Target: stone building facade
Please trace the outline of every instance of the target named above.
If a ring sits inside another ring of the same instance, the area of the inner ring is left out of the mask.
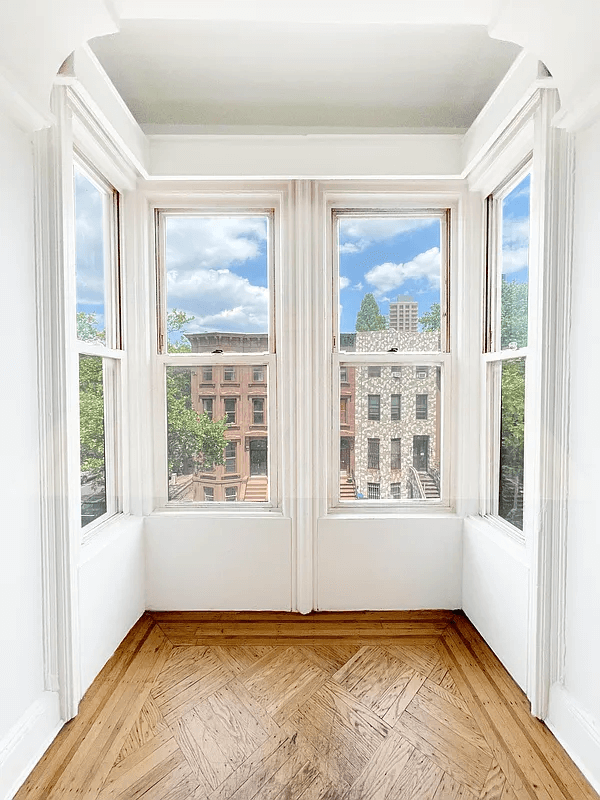
[[[441,413],[441,369],[434,365],[418,365],[402,363],[400,354],[397,365],[347,366],[348,373],[352,373],[355,391],[354,407],[354,480],[357,499],[407,499],[417,497],[428,499],[439,499],[440,439]],[[394,346],[400,351],[425,352],[439,351],[439,335],[435,333],[406,333],[389,331],[359,332],[354,335],[354,352],[386,352]]]

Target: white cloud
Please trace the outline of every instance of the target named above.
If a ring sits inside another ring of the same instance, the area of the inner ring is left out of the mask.
[[[344,276],[340,276],[340,279],[339,284],[340,290],[347,288],[350,284],[351,283],[350,279]]]
[[[361,282],[357,282],[357,283],[353,285],[352,289],[358,291],[362,291],[363,287],[363,283]]]
[[[374,267],[365,274],[366,281],[376,287],[375,294],[379,296],[401,287],[404,282],[411,279],[426,279],[430,288],[440,288],[440,251],[438,247],[434,247],[416,256],[411,261],[404,263],[397,263],[388,262]]]
[[[169,269],[188,270],[195,270],[199,267],[210,268],[222,268],[237,264],[256,258],[262,251],[263,243],[267,237],[267,226],[265,218],[217,217],[208,218],[190,217],[173,217],[167,219],[166,240],[166,260]]]
[[[516,272],[528,267],[528,257],[530,230],[530,222],[529,217],[515,218],[505,217],[503,221],[502,236],[502,274],[510,274]]]
[[[186,326],[186,332],[200,332],[204,330],[216,330],[242,332],[263,332],[268,330],[268,288],[254,285],[249,280],[234,273],[227,269],[197,269],[193,272],[169,271],[167,275],[167,290],[170,308],[178,308],[195,317],[193,321]]]
[[[341,218],[340,223],[340,236],[342,240],[340,247],[340,253],[356,253],[361,252],[375,242],[382,241],[392,238],[401,233],[407,233],[439,223],[435,218],[391,218],[381,216],[373,218]]]

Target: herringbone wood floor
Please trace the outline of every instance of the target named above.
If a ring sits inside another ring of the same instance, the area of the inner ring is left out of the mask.
[[[530,716],[526,699],[464,616],[449,612],[361,613],[298,615],[266,613],[157,613],[144,615],[86,694],[77,718],[68,723],[17,795],[18,800],[50,800],[79,797],[91,800],[332,800],[599,800],[545,726]]]

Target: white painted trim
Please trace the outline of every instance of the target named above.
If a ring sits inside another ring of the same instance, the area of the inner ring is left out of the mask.
[[[5,71],[0,70],[0,106],[8,116],[19,128],[27,133],[32,133],[52,125],[55,121],[46,104],[32,102],[18,87],[13,75],[8,75]]]
[[[73,442],[70,433],[72,420],[78,418],[76,392],[69,390],[72,371],[71,337],[66,314],[71,295],[66,277],[71,259],[71,242],[66,233],[72,209],[72,188],[65,183],[65,172],[71,173],[72,147],[68,110],[64,90],[54,90],[52,101],[58,125],[35,134],[35,219],[36,297],[38,312],[37,338],[39,350],[38,370],[40,409],[40,422],[42,533],[43,635],[45,689],[59,691],[61,717],[67,721],[76,714],[79,700],[77,569],[79,541],[73,535],[72,486],[79,483],[79,475],[74,474]]]
[[[536,117],[536,137],[533,169],[532,220],[537,220],[538,228],[532,227],[532,256],[538,265],[532,296],[537,306],[532,315],[537,324],[532,343],[536,358],[530,359],[531,387],[536,393],[536,401],[526,408],[526,415],[534,413],[539,422],[536,439],[530,446],[538,461],[528,489],[536,501],[531,520],[533,530],[530,599],[530,676],[528,682],[533,713],[543,719],[547,714],[550,686],[563,680],[566,641],[567,531],[568,527],[567,508],[569,448],[570,348],[573,216],[574,206],[574,151],[572,135],[551,125],[559,104],[557,90],[542,90],[540,107]]]
[[[596,87],[579,96],[565,108],[561,108],[555,115],[553,119],[553,124],[557,127],[573,133],[583,130],[595,124],[600,118],[600,88]]]
[[[0,797],[4,800],[11,800],[36,764],[50,745],[63,725],[59,712],[58,694],[46,691],[29,707],[20,719],[0,741]]]
[[[543,720],[596,791],[600,792],[600,721],[594,718],[582,707],[571,693],[561,683],[556,683],[551,687],[548,714]]]

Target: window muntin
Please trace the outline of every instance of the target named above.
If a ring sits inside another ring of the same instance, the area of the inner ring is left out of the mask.
[[[391,470],[397,471],[402,469],[401,438],[392,438],[391,441],[391,461],[390,466]]]
[[[264,425],[265,421],[264,398],[253,398],[252,401],[253,425]]]
[[[161,238],[158,280],[162,306],[159,322],[159,351],[174,354],[189,352],[268,352],[273,349],[270,340],[271,293],[270,288],[271,214],[258,212],[188,213],[161,213]]]
[[[367,468],[371,470],[378,470],[380,463],[380,442],[378,438],[367,438],[368,454]]]
[[[390,418],[393,422],[401,419],[401,394],[392,394],[390,398]]]
[[[224,406],[226,421],[228,425],[236,425],[237,407],[237,398],[224,398]]]
[[[416,420],[427,420],[428,414],[428,394],[417,394],[415,402],[416,416]]]
[[[437,352],[448,349],[447,281],[448,265],[448,211],[390,211],[340,210],[334,212],[336,259],[340,269],[335,278],[338,297],[334,298],[334,309],[340,308],[337,325],[338,349],[343,352]]]
[[[380,420],[380,395],[370,394],[368,396],[368,420]]]
[[[378,380],[386,393],[378,394],[380,415],[377,419],[372,416],[373,405],[370,392],[373,379],[369,377],[369,363],[365,361],[358,364],[344,363],[349,383],[353,388],[352,402],[346,406],[346,415],[342,416],[342,403],[338,420],[339,430],[339,487],[338,502],[360,501],[367,502],[370,498],[368,484],[378,482],[380,501],[439,501],[441,497],[441,448],[442,396],[443,388],[441,364],[429,364],[427,379],[416,380],[414,364],[403,364],[398,372],[398,365],[393,363],[380,363],[381,376]],[[427,416],[418,420],[415,405],[418,389],[427,389]],[[409,405],[403,416],[400,409],[402,394]],[[398,405],[392,403],[393,397],[398,397]],[[400,484],[400,489],[392,488],[392,484]]]
[[[201,393],[206,365],[184,366],[178,357],[177,363],[166,365],[167,447],[168,477],[168,501],[177,503],[230,502],[235,487],[235,503],[268,503],[270,492],[268,461],[268,399],[269,385],[267,364],[242,363],[210,365],[217,378],[209,398]],[[219,380],[225,369],[234,367],[237,381],[235,388]],[[256,369],[262,370],[264,379],[260,391],[268,394],[257,398],[254,376]],[[205,490],[209,490],[210,500],[205,499]],[[204,411],[212,406],[212,416]]]
[[[229,441],[226,446],[224,455],[225,467],[225,473],[237,473],[237,441]]]

